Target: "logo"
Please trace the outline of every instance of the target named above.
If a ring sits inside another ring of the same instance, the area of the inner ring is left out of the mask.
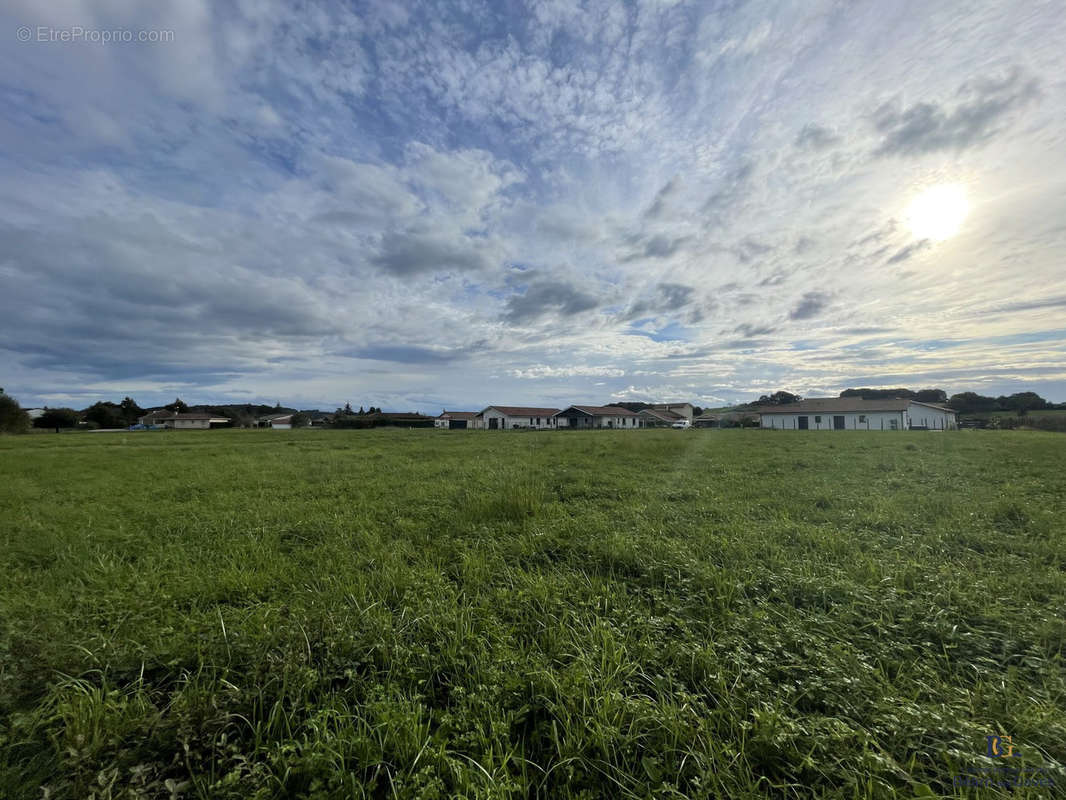
[[[1014,756],[1014,748],[1011,736],[988,735],[986,738],[987,742],[987,746],[986,755],[991,758],[1009,758]]]

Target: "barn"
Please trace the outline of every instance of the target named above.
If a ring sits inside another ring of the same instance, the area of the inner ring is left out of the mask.
[[[441,414],[433,420],[435,428],[450,429],[459,429],[474,428],[479,412],[453,411],[443,410]]]
[[[849,397],[839,398],[815,398],[782,405],[760,406],[753,410],[761,416],[761,428],[803,430],[949,430],[958,427],[954,410],[934,404],[919,402],[908,398],[868,399]]]

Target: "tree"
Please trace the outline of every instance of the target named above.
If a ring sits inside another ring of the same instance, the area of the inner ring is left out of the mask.
[[[909,389],[903,388],[877,389],[867,388],[860,388],[856,389],[847,389],[841,392],[839,397],[856,397],[869,400],[884,399],[907,398],[916,398],[916,393]]]
[[[346,402],[343,411],[344,414],[348,415],[352,415],[353,411],[351,406],[349,402]],[[359,411],[362,413],[362,410]]]
[[[777,391],[772,394],[761,396],[757,402],[761,405],[781,405],[799,402],[802,398],[801,396],[784,391]]]
[[[188,406],[179,397],[173,403],[163,407],[167,410],[176,413],[183,413],[188,410]]]
[[[963,392],[951,396],[948,402],[949,407],[956,411],[963,413],[975,413],[999,410],[999,404],[996,398],[979,395],[973,392]]]
[[[361,407],[360,405],[358,413],[359,415],[363,415],[366,413],[362,405]]]
[[[45,408],[44,413],[34,421],[34,427],[41,428],[74,428],[78,423],[79,419],[78,414],[75,410],[68,408]]]
[[[85,420],[96,423],[100,428],[116,428],[125,427],[126,423],[121,407],[111,402],[97,402],[84,411]]]
[[[127,396],[123,400],[119,405],[124,422],[128,425],[135,424],[140,417],[144,415],[144,410],[131,398]]]
[[[941,389],[920,389],[914,395],[914,399],[920,402],[943,404],[948,402],[948,397],[946,392]]]
[[[1003,410],[1016,411],[1020,417],[1030,410],[1040,410],[1045,408],[1049,405],[1046,400],[1034,392],[1028,391],[1013,394],[1009,396],[996,398]]]
[[[31,422],[30,418],[26,411],[22,409],[16,399],[6,394],[0,388],[0,433],[19,434],[29,429]]]
[[[309,415],[303,412],[298,411],[291,416],[291,424],[293,428],[301,427],[305,427],[309,425],[311,420]]]

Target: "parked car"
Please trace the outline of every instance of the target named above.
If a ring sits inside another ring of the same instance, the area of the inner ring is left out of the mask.
[[[673,423],[671,427],[675,429],[687,429],[692,427],[691,423],[688,419],[684,419]]]

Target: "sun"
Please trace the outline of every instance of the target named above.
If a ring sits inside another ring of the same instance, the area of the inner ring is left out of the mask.
[[[957,184],[939,184],[926,189],[913,200],[907,210],[907,222],[914,236],[918,239],[941,241],[949,238],[957,233],[967,215],[969,207],[964,186]]]

